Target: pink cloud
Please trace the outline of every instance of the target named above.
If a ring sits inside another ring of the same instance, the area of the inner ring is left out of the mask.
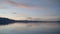
[[[20,8],[28,9],[32,9],[36,10],[34,9],[38,10],[36,9],[41,10],[47,10],[47,8],[40,6],[42,7],[33,6],[27,5],[29,4],[17,3],[13,1],[7,0],[1,3],[5,4],[9,4],[15,7]]]

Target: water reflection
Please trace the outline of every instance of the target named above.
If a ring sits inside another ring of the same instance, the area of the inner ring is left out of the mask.
[[[60,29],[59,25],[60,27],[60,24],[56,23],[16,23],[12,24],[0,26],[0,34],[59,34]]]

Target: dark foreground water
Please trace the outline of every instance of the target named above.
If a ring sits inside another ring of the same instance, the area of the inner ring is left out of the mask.
[[[47,22],[49,23],[44,22],[46,23],[41,22],[43,23],[17,23],[6,25],[4,25],[0,26],[0,34],[59,34],[60,32],[60,26],[59,28],[60,24],[60,23],[55,22],[53,23]]]

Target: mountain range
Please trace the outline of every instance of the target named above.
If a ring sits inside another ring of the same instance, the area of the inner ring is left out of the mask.
[[[14,23],[40,23],[44,22],[45,23],[50,23],[48,22],[52,23],[56,22],[59,23],[60,21],[38,21],[26,20],[15,20],[7,18],[0,17],[0,25],[6,25]]]

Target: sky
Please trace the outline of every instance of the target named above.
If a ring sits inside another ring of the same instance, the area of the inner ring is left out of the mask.
[[[59,20],[60,22],[60,0],[0,0],[0,17],[4,17],[13,19],[18,20],[24,20],[29,19],[30,16],[31,18],[31,20],[37,20],[50,21],[54,21]]]

